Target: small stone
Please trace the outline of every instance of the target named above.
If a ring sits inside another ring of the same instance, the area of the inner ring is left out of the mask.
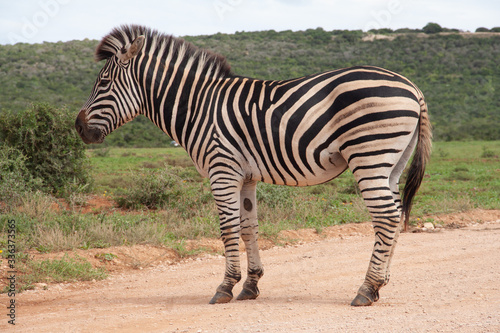
[[[34,285],[36,289],[42,289],[46,290],[47,288],[47,284],[45,283],[35,283]]]
[[[425,224],[424,222],[424,226],[423,224],[424,228],[425,228],[429,230],[433,230],[434,228],[434,224],[430,222],[426,222]]]

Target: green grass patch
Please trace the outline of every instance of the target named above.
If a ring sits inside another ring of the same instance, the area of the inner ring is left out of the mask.
[[[132,188],[134,184],[132,177],[143,169],[159,169],[164,168],[166,164],[173,167],[186,168],[190,173],[190,177],[195,179],[201,182],[202,178],[196,171],[191,160],[185,151],[181,148],[113,148],[103,148],[88,150],[87,155],[91,157],[92,169],[92,174],[96,182],[96,193],[103,193],[104,191],[111,192],[115,192],[120,190]]]
[[[36,283],[56,283],[67,282],[84,281],[101,280],[107,278],[107,273],[102,268],[95,268],[86,260],[78,256],[71,257],[66,253],[61,259],[33,260],[30,256],[19,254],[17,258],[16,266],[17,270],[17,291],[21,292],[25,290],[32,289]],[[3,292],[7,291],[8,287],[6,287]]]
[[[500,141],[485,142],[474,141],[472,142],[440,142],[434,143],[434,148],[431,160],[426,170],[426,176],[416,197],[412,215],[413,219],[428,214],[449,213],[477,208],[490,209],[500,209]]]

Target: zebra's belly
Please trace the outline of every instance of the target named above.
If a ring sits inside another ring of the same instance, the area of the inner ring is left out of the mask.
[[[347,169],[348,165],[344,158],[337,152],[328,154],[326,153],[321,160],[321,165],[311,163],[307,168],[303,165],[295,166],[295,168],[290,165],[286,168],[282,167],[276,167],[274,172],[267,172],[260,167],[258,172],[252,172],[254,180],[259,180],[268,183],[280,185],[295,186],[308,186],[321,184],[329,181],[337,177]],[[260,177],[254,177],[258,175]]]
[[[331,153],[327,155],[328,157],[323,158],[321,165],[323,167],[316,165],[312,168],[313,172],[305,175],[299,182],[296,186],[307,186],[321,184],[329,181],[337,177],[345,171],[348,167],[347,163],[340,153],[336,152],[337,153]]]

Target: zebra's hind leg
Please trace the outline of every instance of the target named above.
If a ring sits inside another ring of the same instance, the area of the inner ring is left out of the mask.
[[[400,217],[400,222],[395,235],[394,245],[391,248],[389,255],[386,269],[386,273],[385,284],[389,283],[390,275],[390,267],[394,252],[397,239],[402,228],[401,226],[404,220],[404,216],[402,216],[402,203],[399,188],[399,180],[411,156],[416,144],[417,138],[417,132],[413,137],[403,154],[391,173],[389,180],[389,183],[393,198]]]
[[[388,270],[390,261],[399,233],[400,219],[401,215],[392,192],[388,177],[384,179],[358,181],[364,199],[372,218],[375,235],[375,242],[368,270],[364,282],[359,289],[357,295],[350,305],[357,306],[365,306],[370,305],[379,299],[379,289],[388,283]]]
[[[256,193],[256,181],[244,183],[242,188],[240,197],[241,203],[240,214],[241,212],[241,236],[245,244],[247,254],[248,270],[247,269],[248,274],[242,290],[237,299],[238,300],[256,299],[259,295],[259,290],[257,285],[259,280],[263,275],[263,269],[260,258],[258,244],[258,225],[257,216]]]
[[[379,289],[388,283],[390,278],[390,265],[401,228],[402,219],[401,212],[402,206],[398,183],[401,175],[406,165],[410,158],[416,144],[417,135],[415,134],[387,177],[381,175],[373,177],[360,175],[361,171],[356,176],[361,191],[365,202],[372,218],[375,235],[375,242],[373,251],[368,270],[364,281],[351,305],[356,306],[365,306],[370,305],[379,299]]]

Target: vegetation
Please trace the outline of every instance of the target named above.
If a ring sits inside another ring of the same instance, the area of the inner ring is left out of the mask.
[[[177,161],[181,165],[188,159],[186,153],[179,148],[159,149],[145,149],[117,148],[110,151],[107,157],[92,157],[92,169],[98,195],[101,199],[117,202],[112,209],[97,208],[89,213],[82,213],[87,200],[74,200],[65,208],[57,200],[40,192],[36,192],[23,196],[22,206],[5,209],[0,222],[0,231],[5,230],[6,217],[16,220],[20,242],[27,248],[34,248],[43,251],[57,251],[78,248],[102,247],[148,243],[155,245],[167,245],[173,240],[218,236],[218,219],[208,180],[201,180],[194,167],[165,167],[160,161]],[[479,207],[489,209],[500,209],[500,174],[498,170],[500,151],[500,141],[489,142],[437,143],[422,186],[415,201],[412,217],[414,221],[429,214],[449,213]],[[349,222],[368,221],[369,217],[352,174],[348,171],[338,178],[324,185],[297,188],[259,183],[257,192],[259,219],[263,228],[262,237],[276,237],[282,229],[295,229],[307,227],[318,228]],[[137,212],[133,214],[123,214],[119,206],[132,208]],[[130,179],[130,183],[113,181],[116,175],[122,179]],[[114,169],[113,165],[128,165],[123,170]]]
[[[23,194],[29,191],[39,189],[42,185],[43,181],[39,178],[34,178],[31,172],[26,166],[26,158],[20,150],[11,147],[4,144],[0,144],[0,201],[9,204],[19,203]]]
[[[463,34],[454,29],[446,29],[434,23],[430,23],[421,30],[400,29],[395,31],[388,29],[373,30],[367,33],[360,31],[325,31],[321,28],[295,32],[285,31],[240,32],[235,34],[218,34],[207,36],[190,36],[184,38],[200,47],[210,49],[227,57],[235,74],[266,79],[285,79],[327,70],[356,65],[371,65],[380,66],[403,74],[417,84],[426,95],[435,132],[435,139],[441,141],[464,140],[499,140],[500,102],[496,93],[500,88],[500,68],[497,63],[500,56],[498,28],[490,29],[479,29],[478,33]],[[25,109],[27,104],[40,101],[47,102],[53,105],[66,105],[74,117],[87,98],[102,63],[94,63],[92,54],[99,41],[84,40],[61,43],[0,45],[0,58],[8,60],[0,63],[0,113],[8,109],[15,111]],[[108,146],[137,147],[165,147],[170,140],[148,120],[142,117],[118,130],[107,138]]]
[[[414,219],[430,214],[447,213],[475,208],[500,209],[500,168],[500,141],[474,141],[470,142],[436,142],[423,184],[417,195],[413,215]],[[208,180],[201,179],[184,150],[179,148],[157,149],[132,149],[117,148],[111,150],[107,157],[92,157],[97,192],[102,193],[109,193],[118,200],[123,197],[127,200],[132,200],[141,187],[154,185],[160,177],[173,177],[176,181],[170,191],[181,189],[174,208],[167,199],[163,204],[156,205],[156,209],[172,212],[183,207],[185,211],[195,213],[183,215],[187,223],[202,211],[213,215],[209,220],[217,220],[214,204],[210,197]],[[323,185],[298,188],[259,183],[257,192],[259,219],[262,223],[279,224],[286,220],[290,228],[298,228],[316,225],[310,221],[321,223],[325,226],[369,219],[354,178],[350,172],[347,171],[338,178]],[[129,178],[135,184],[141,181],[143,185],[131,187],[128,183],[116,181]],[[136,199],[136,208],[140,207],[147,208],[147,203],[140,204]],[[165,167],[164,162],[182,167]],[[462,207],[463,199],[469,203]],[[118,168],[109,170],[112,165]]]
[[[147,244],[174,248],[181,256],[193,254],[185,248],[185,240],[206,237],[216,238],[219,234],[217,210],[210,193],[208,180],[201,179],[184,150],[177,148],[157,149],[112,148],[102,155],[100,150],[90,150],[92,175],[95,180],[94,195],[76,194],[68,198],[64,202],[40,191],[20,192],[21,205],[0,207],[0,249],[5,258],[7,254],[7,220],[16,220],[16,246],[21,256],[28,251],[48,252],[107,247],[121,245]],[[471,142],[439,142],[434,144],[434,151],[421,188],[416,197],[411,219],[412,224],[425,219],[430,215],[470,210],[475,208],[500,209],[500,141],[475,141]],[[338,224],[366,221],[370,219],[352,174],[348,170],[338,178],[323,185],[299,188],[272,185],[259,183],[257,191],[260,237],[281,243],[280,231],[289,229],[314,228],[319,234],[326,227]],[[88,211],[87,203],[96,199],[112,203],[110,208],[95,206]],[[32,274],[31,268],[22,266],[27,275]],[[135,209],[129,212],[121,206]],[[38,277],[41,282],[45,281],[46,277]]]
[[[12,196],[12,188],[21,188],[34,190],[41,189],[61,195],[67,195],[76,191],[80,191],[90,185],[90,176],[88,170],[88,160],[85,154],[85,146],[74,130],[74,119],[66,110],[53,108],[47,105],[38,104],[17,113],[7,111],[0,113],[0,154],[3,158],[0,164],[0,189],[4,189],[5,193],[0,193],[0,198],[5,200]]]
[[[70,257],[66,254],[60,259],[49,259],[40,261],[34,260],[28,255],[21,255],[18,261],[19,271],[24,272],[19,277],[17,283],[19,287],[18,292],[33,288],[36,283],[50,283],[101,280],[107,277],[107,273],[101,268],[95,268],[87,261],[80,257]]]

